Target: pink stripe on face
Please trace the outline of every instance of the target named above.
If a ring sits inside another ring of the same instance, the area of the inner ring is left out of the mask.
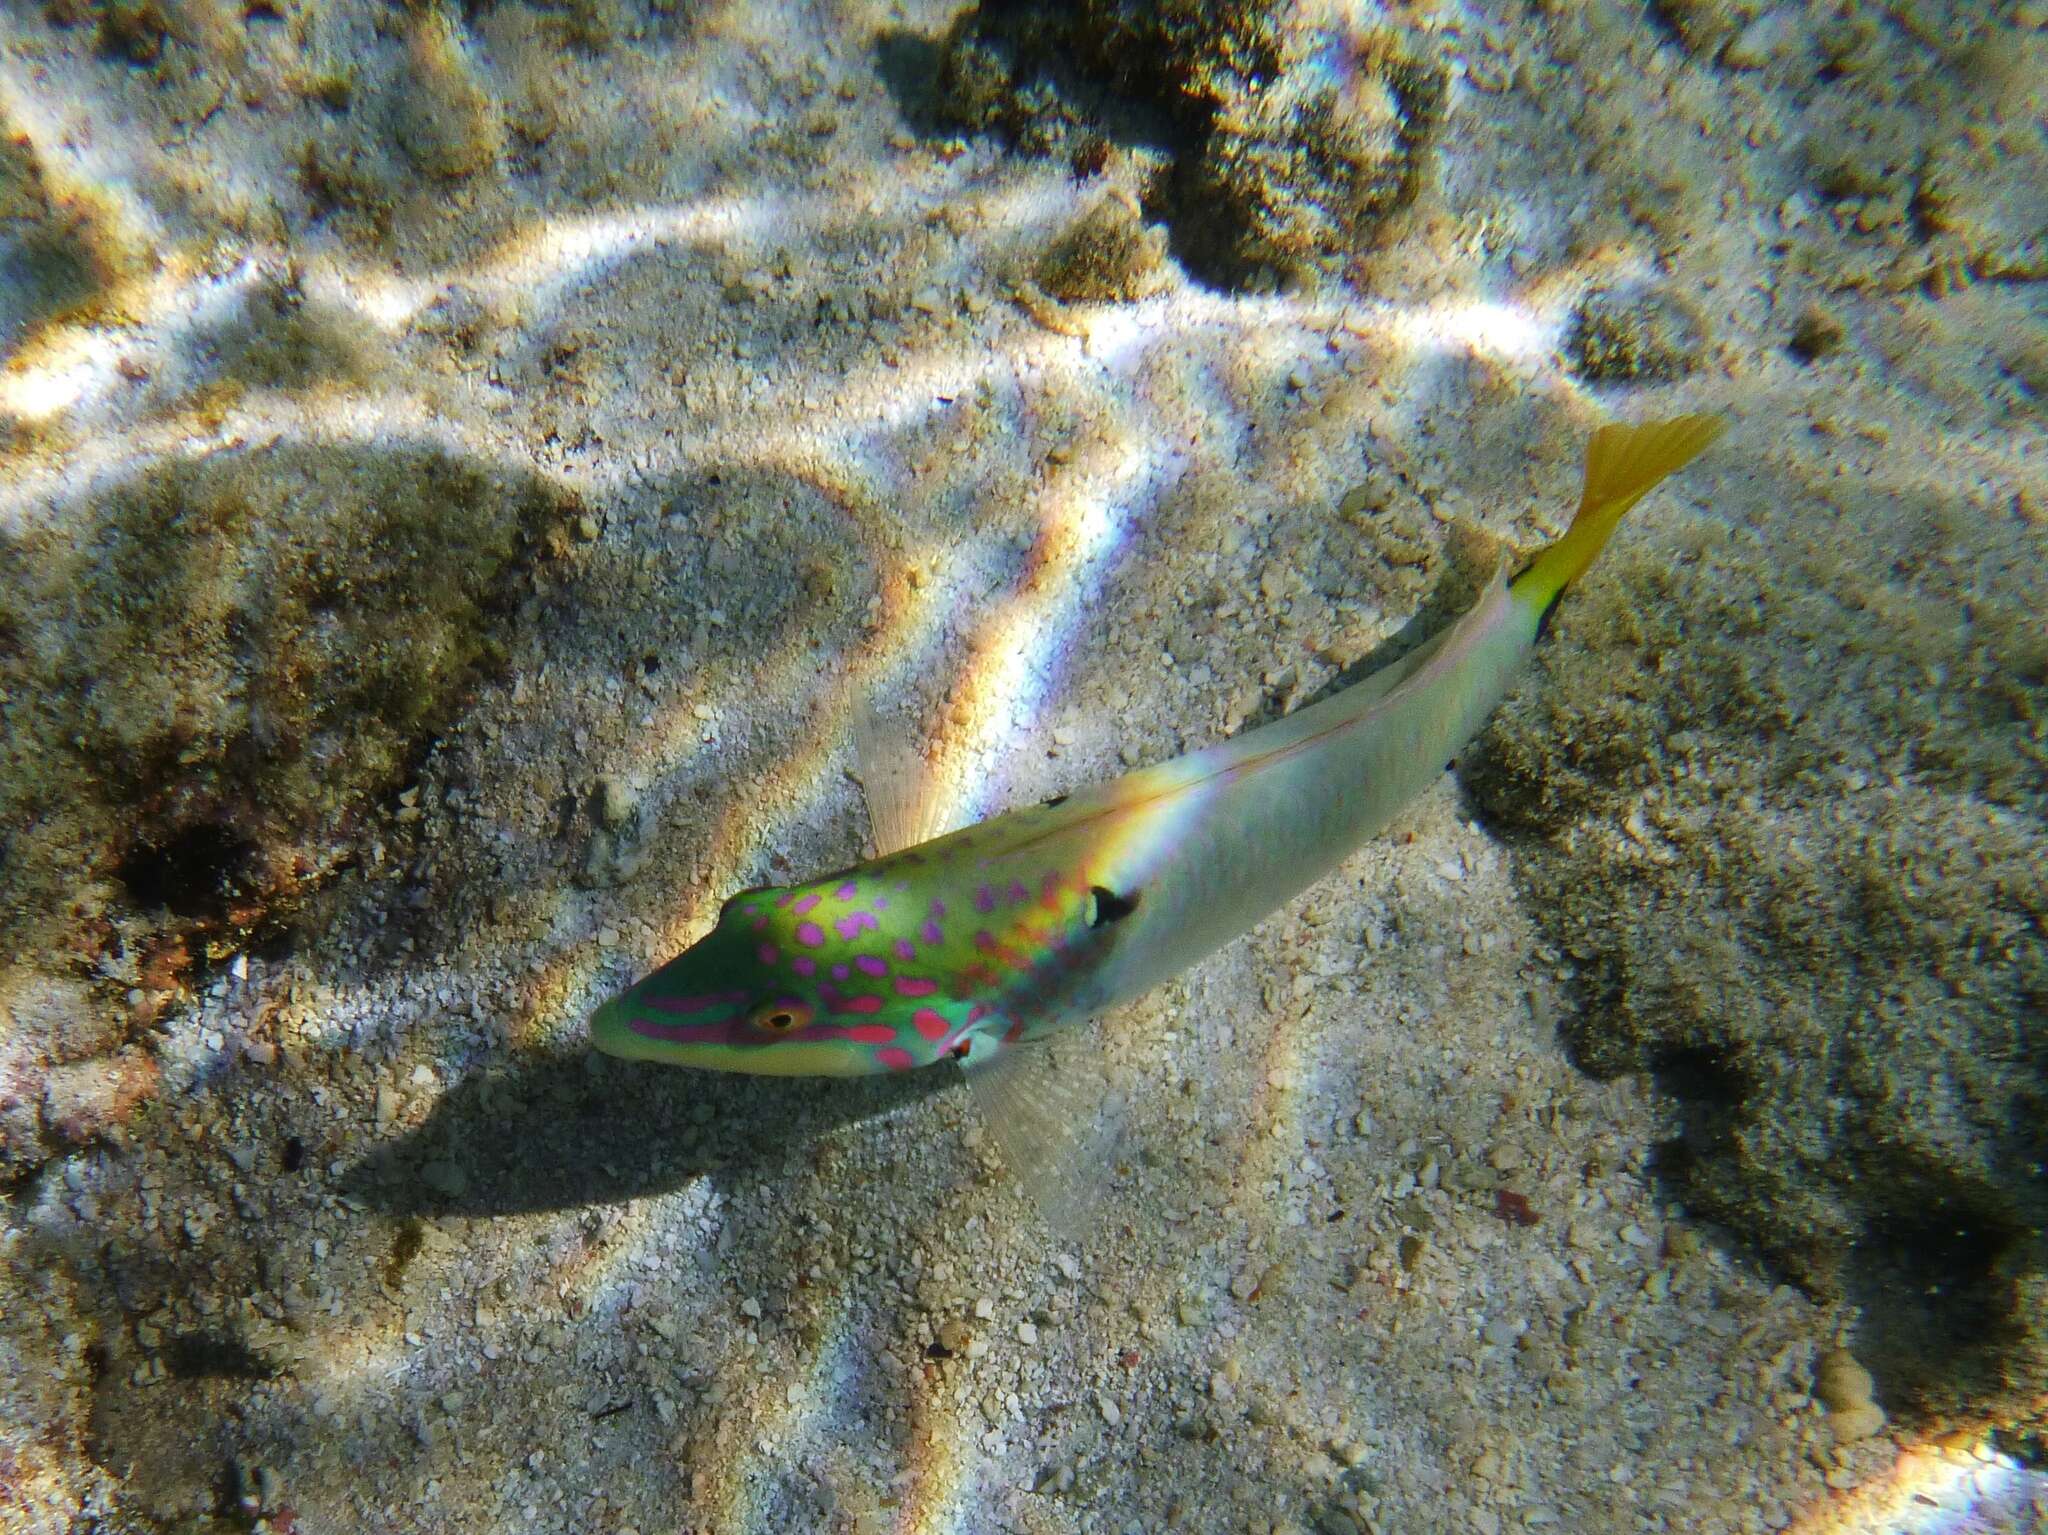
[[[854,965],[865,974],[874,977],[886,976],[890,970],[887,962],[876,956],[869,954],[862,954],[855,957]]]
[[[902,976],[898,975],[894,981],[895,990],[900,995],[908,997],[918,997],[932,995],[937,989],[937,983],[934,979]]]
[[[630,1028],[636,1033],[644,1037],[674,1042],[723,1044],[727,1042],[728,1028],[724,1025],[685,1024],[665,1025],[649,1019],[630,1019]]]
[[[912,1069],[915,1063],[909,1052],[900,1047],[893,1046],[875,1051],[875,1060],[890,1071],[900,1071]]]
[[[927,1040],[935,1041],[944,1036],[948,1028],[947,1020],[936,1011],[930,1008],[920,1008],[914,1013],[912,1021],[919,1034]]]
[[[679,1015],[699,1013],[745,1001],[748,993],[732,992],[671,997],[651,996],[642,999],[643,1005],[661,1012]]]
[[[806,921],[798,926],[795,935],[798,941],[808,947],[820,947],[825,941],[825,935],[821,927],[814,922]]]

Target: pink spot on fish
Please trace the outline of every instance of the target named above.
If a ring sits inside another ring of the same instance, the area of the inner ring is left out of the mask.
[[[895,1031],[888,1026],[876,1024],[852,1027],[843,1031],[843,1037],[855,1043],[868,1044],[887,1044],[895,1038]]]
[[[928,944],[937,945],[943,943],[943,932],[936,921],[927,920],[920,930],[920,937]]]
[[[856,955],[854,963],[864,974],[875,977],[887,975],[890,968],[885,960],[870,954]]]
[[[719,993],[677,996],[647,996],[642,999],[645,1006],[665,1013],[683,1015],[708,1011],[714,1008],[733,1005],[745,1000],[747,993],[738,991]]]
[[[1022,882],[1013,880],[1008,888],[1007,894],[1011,902],[1021,902],[1028,899],[1030,893],[1028,889]]]
[[[852,941],[863,931],[877,928],[879,924],[876,918],[869,912],[856,911],[835,919],[834,926],[838,934],[843,940]]]
[[[834,890],[834,897],[841,900],[850,900],[858,894],[858,883],[854,880],[849,880],[844,882]]]
[[[977,1002],[971,1005],[968,1013],[966,1022],[970,1026],[978,1022],[984,1017],[988,1016],[990,1010],[985,1004]]]
[[[900,996],[915,997],[931,995],[937,990],[937,982],[929,978],[898,976],[894,980],[895,989]]]
[[[778,963],[779,957],[779,951],[776,945],[764,942],[758,947],[757,954],[760,962],[763,966],[772,967]]]
[[[808,956],[797,955],[792,958],[792,968],[800,977],[809,978],[815,975],[816,969],[816,962]]]
[[[995,938],[989,930],[981,929],[974,933],[972,941],[976,949],[984,953],[993,951],[997,946]]]
[[[907,939],[897,939],[894,946],[898,958],[906,962],[914,960],[917,951],[914,943]]]
[[[871,994],[859,994],[834,999],[831,1004],[833,1011],[863,1015],[879,1013],[884,1005],[882,997]]]
[[[985,884],[977,887],[974,898],[975,909],[981,913],[986,914],[994,910],[996,902],[995,893],[991,887]]]
[[[948,1028],[947,1020],[933,1008],[920,1008],[913,1014],[912,1023],[922,1037],[935,1041],[944,1036]]]
[[[793,909],[800,914],[807,913],[816,907],[822,899],[821,893],[811,892],[804,895],[795,902]]]
[[[898,1046],[893,1046],[876,1050],[875,1055],[876,1061],[890,1071],[901,1071],[910,1069],[915,1066],[915,1061],[908,1051]]]
[[[931,901],[929,909],[930,916],[934,919],[942,919],[946,914],[946,906],[942,900],[936,898]]]
[[[831,974],[835,980],[844,980],[849,978],[851,972],[848,966],[842,963],[832,965]]]

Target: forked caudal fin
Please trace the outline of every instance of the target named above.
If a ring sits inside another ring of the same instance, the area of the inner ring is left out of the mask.
[[[1588,567],[1607,542],[1622,516],[1663,479],[1688,463],[1721,435],[1725,422],[1712,415],[1688,415],[1634,425],[1611,423],[1597,430],[1589,443],[1584,489],[1579,507],[1568,532],[1541,552],[1513,584],[1515,593],[1545,615],[1568,585]]]

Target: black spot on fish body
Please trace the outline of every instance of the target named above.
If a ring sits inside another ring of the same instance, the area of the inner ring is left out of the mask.
[[[1536,632],[1536,638],[1539,642],[1547,635],[1558,605],[1565,591],[1561,587],[1552,597],[1540,614]]]
[[[1052,797],[1042,802],[1043,807],[1048,809],[1055,808],[1065,803],[1069,797],[1067,794],[1063,793]]]
[[[1091,928],[1098,928],[1123,920],[1136,910],[1138,899],[1136,893],[1126,898],[1102,886],[1092,886],[1089,893],[1090,903],[1087,915],[1087,925]]]

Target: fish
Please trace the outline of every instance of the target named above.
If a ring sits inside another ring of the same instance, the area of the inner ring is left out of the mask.
[[[590,1019],[593,1047],[616,1057],[730,1072],[827,1077],[902,1072],[958,1063],[1006,1161],[1045,1207],[1067,1206],[1088,1113],[1048,1045],[1058,1032],[1133,999],[1244,933],[1381,831],[1483,727],[1548,629],[1558,602],[1608,542],[1623,514],[1720,435],[1719,417],[1686,415],[1635,425],[1607,423],[1590,436],[1581,501],[1566,531],[1509,580],[1503,563],[1461,618],[1391,665],[1306,707],[1214,745],[931,838],[916,835],[929,815],[900,772],[864,771],[878,857],[791,886],[743,889],[725,901],[711,930],[672,960],[600,1006]]]

